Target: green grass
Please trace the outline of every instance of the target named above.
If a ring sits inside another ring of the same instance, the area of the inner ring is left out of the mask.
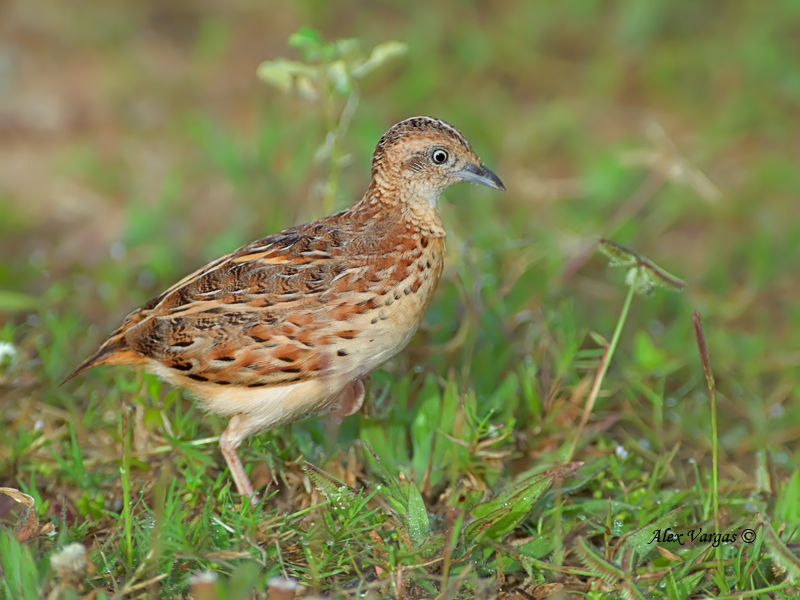
[[[0,55],[26,57],[0,73],[0,309],[0,485],[31,495],[38,520],[21,535],[22,506],[0,495],[0,598],[257,598],[275,577],[297,579],[305,593],[336,597],[517,598],[569,593],[578,598],[794,598],[799,594],[800,458],[799,296],[800,214],[796,140],[800,132],[797,3],[636,2],[379,3],[305,1],[276,8],[248,2],[216,7],[88,2],[79,12],[42,2],[32,20],[22,2],[14,3],[17,22]],[[372,376],[364,410],[341,423],[319,418],[249,439],[240,453],[254,482],[264,481],[267,467],[280,483],[251,508],[232,492],[216,440],[226,423],[202,413],[182,391],[122,368],[96,369],[60,388],[58,383],[132,310],[202,263],[253,239],[345,206],[364,192],[373,145],[390,124],[417,113],[438,116],[458,126],[510,190],[504,197],[471,185],[452,188],[439,206],[448,232],[447,269],[421,329],[407,349]],[[688,282],[683,294],[637,288],[664,277],[651,260]],[[596,249],[601,236],[636,252],[611,256],[627,268],[612,270]],[[392,40],[386,61],[351,75],[376,46]],[[698,349],[693,310],[702,315],[706,352]],[[302,63],[261,68],[259,62],[283,57]]]

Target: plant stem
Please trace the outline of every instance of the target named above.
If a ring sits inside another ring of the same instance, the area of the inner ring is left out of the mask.
[[[710,358],[700,315],[697,310],[693,310],[693,325],[702,365],[709,392],[711,417],[712,459],[712,487],[711,491],[714,514],[715,532],[719,532],[718,475],[718,439],[716,393],[715,382],[711,365]],[[717,547],[716,556],[719,563],[720,575],[724,574],[722,563],[721,547]]]
[[[600,391],[605,376],[615,351],[635,293],[636,285],[639,274],[639,267],[635,267],[636,270],[630,279],[628,292],[625,300],[611,340],[608,344],[602,358],[586,403],[582,417],[574,439],[565,461],[571,461]]]
[[[347,99],[345,106],[337,119],[328,118],[328,136],[332,136],[331,144],[330,169],[325,185],[323,201],[323,206],[326,213],[333,212],[336,207],[336,195],[338,190],[340,177],[344,167],[344,156],[342,150],[342,141],[347,131],[360,99],[360,94],[354,86]],[[331,114],[335,101],[331,93],[331,104],[327,113]]]
[[[122,465],[120,468],[121,481],[123,492],[123,514],[128,565],[133,565],[132,525],[131,516],[130,474],[131,464],[131,433],[129,413],[129,407],[125,406],[122,412],[123,456]]]

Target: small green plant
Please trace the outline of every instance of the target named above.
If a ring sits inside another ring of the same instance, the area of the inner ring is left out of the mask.
[[[342,144],[360,100],[359,80],[396,58],[406,53],[407,45],[396,41],[383,42],[366,55],[357,39],[344,39],[333,42],[325,42],[318,32],[306,26],[289,37],[289,45],[298,49],[304,61],[281,59],[263,62],[259,65],[257,73],[260,78],[285,93],[295,93],[303,100],[317,105],[327,129],[325,140],[316,153],[317,160],[327,165],[328,174],[322,190],[322,202],[325,213],[333,212],[337,205],[337,192],[342,171],[349,163],[349,157],[344,153]]]
[[[602,386],[603,381],[617,347],[635,293],[647,295],[652,293],[656,287],[663,287],[671,291],[682,291],[685,286],[684,282],[668,273],[646,258],[610,240],[600,239],[599,250],[610,259],[610,266],[627,269],[625,282],[629,288],[611,340],[607,341],[595,332],[592,337],[605,348],[586,403],[581,420],[567,455],[567,461],[573,457]]]
[[[452,494],[445,522],[432,521],[424,499],[416,483],[403,476],[397,478],[385,467],[379,457],[367,446],[381,472],[384,482],[375,486],[370,494],[356,492],[331,476],[310,465],[306,465],[305,470],[314,485],[326,497],[337,524],[324,515],[321,525],[338,546],[359,532],[368,532],[372,540],[372,558],[365,558],[360,569],[371,563],[378,573],[390,574],[405,570],[412,572],[411,581],[428,594],[457,593],[473,576],[494,572],[501,567],[505,539],[525,520],[555,482],[566,480],[580,467],[580,463],[571,463],[539,473],[520,477],[495,494],[462,488]],[[536,559],[528,560],[524,552],[511,552],[529,571]],[[383,511],[366,508],[372,497],[378,497],[387,508]],[[380,582],[380,587],[396,587],[398,583],[393,577]],[[444,565],[444,578],[433,576]]]

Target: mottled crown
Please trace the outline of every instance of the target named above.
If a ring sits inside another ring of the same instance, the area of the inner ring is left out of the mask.
[[[441,137],[461,146],[474,155],[471,145],[458,129],[444,121],[426,116],[419,116],[407,119],[398,123],[392,127],[382,136],[377,145],[372,160],[372,170],[373,174],[381,163],[387,150],[400,141],[410,139],[414,137]]]

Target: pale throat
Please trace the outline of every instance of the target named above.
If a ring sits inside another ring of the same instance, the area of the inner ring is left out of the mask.
[[[407,180],[401,193],[402,199],[406,204],[424,204],[436,211],[440,196],[444,190],[444,187],[434,185],[430,182],[411,179]]]
[[[401,195],[402,204],[407,219],[416,226],[426,235],[432,237],[445,237],[445,233],[438,210],[438,201],[443,189],[439,187],[423,184],[419,182],[409,182]]]
[[[378,203],[399,208],[406,220],[424,235],[439,238],[446,237],[437,208],[439,198],[446,186],[438,186],[429,181],[422,181],[407,177],[389,176],[382,170],[373,174],[370,190],[365,200],[369,199],[369,203]],[[398,180],[403,183],[398,185]]]

